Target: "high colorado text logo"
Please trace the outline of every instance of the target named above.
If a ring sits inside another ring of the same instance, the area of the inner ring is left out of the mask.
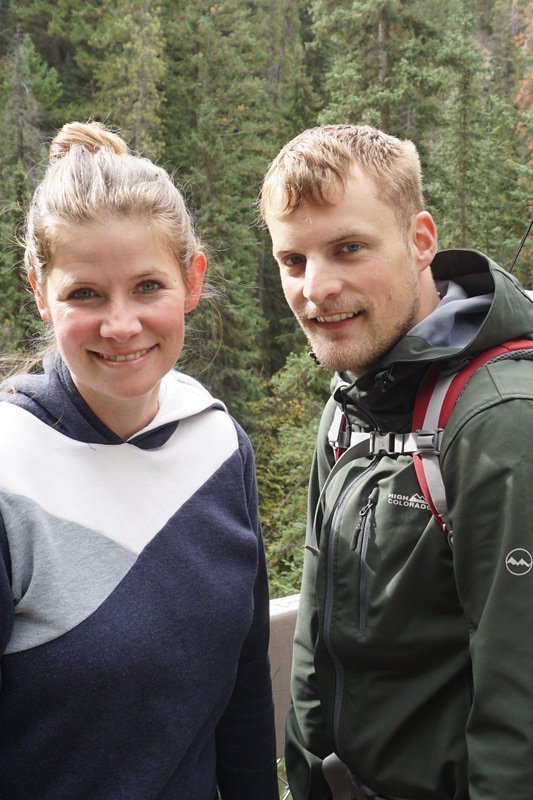
[[[388,503],[394,505],[404,507],[408,507],[427,510],[429,507],[424,497],[417,493],[410,496],[401,494],[389,493],[388,498]]]

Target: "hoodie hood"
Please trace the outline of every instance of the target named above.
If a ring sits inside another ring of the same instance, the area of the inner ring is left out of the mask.
[[[20,375],[3,385],[1,399],[25,409],[44,422],[69,437],[83,442],[97,444],[123,444],[124,440],[104,424],[93,412],[76,388],[69,371],[58,353],[44,361],[44,373],[37,375]],[[151,422],[127,441],[142,449],[151,449],[162,446],[174,432],[180,420],[196,415],[210,408],[226,410],[224,404],[214,398],[198,382],[182,373],[171,371],[161,381],[158,412]]]
[[[442,298],[438,307],[395,345],[373,371],[356,380],[347,374],[341,377],[352,381],[351,387],[336,393],[340,402],[352,402],[360,407],[360,402],[373,413],[372,426],[379,422],[382,410],[390,413],[391,401],[388,395],[388,389],[403,390],[394,392],[394,406],[400,417],[410,414],[418,386],[428,367],[435,362],[446,361],[452,366],[495,345],[514,338],[531,338],[533,334],[533,301],[515,278],[489,258],[478,251],[467,249],[455,249],[438,252],[431,266],[432,273]]]

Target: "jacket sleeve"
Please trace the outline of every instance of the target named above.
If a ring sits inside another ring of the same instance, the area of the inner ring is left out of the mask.
[[[322,760],[333,751],[333,746],[327,738],[325,721],[319,697],[315,668],[315,648],[319,626],[319,612],[315,587],[318,557],[306,548],[299,605],[294,642],[291,685],[292,705],[287,719],[285,756],[288,780],[293,800],[329,800],[331,794],[322,774]],[[332,456],[327,438],[331,415],[328,406],[322,420],[310,478],[307,535],[307,544],[314,540],[313,523],[321,487],[331,468]]]
[[[469,800],[499,800],[505,796],[517,800],[529,800],[533,783],[533,707],[532,699],[533,653],[533,569],[533,494],[532,471],[533,435],[533,365],[515,361],[487,368],[468,391],[480,399],[477,412],[459,421],[442,463],[454,535],[454,566],[458,591],[469,628],[472,669],[472,703],[466,731],[469,765]],[[490,391],[495,400],[486,403]]]
[[[247,437],[239,430],[244,468],[244,478],[250,521],[256,533],[258,545],[258,566],[253,593],[254,611],[249,632],[241,650],[235,684],[231,699],[216,729],[217,767],[217,780],[222,800],[278,800],[279,796],[277,782],[274,716],[268,649],[269,639],[269,601],[266,562],[259,521],[257,491],[253,453]]]

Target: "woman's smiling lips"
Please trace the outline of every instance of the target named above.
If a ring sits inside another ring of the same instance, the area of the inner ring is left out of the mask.
[[[143,357],[145,355],[151,350],[153,349],[152,347],[126,354],[115,354],[95,353],[102,359],[114,363],[120,363],[133,361]]]

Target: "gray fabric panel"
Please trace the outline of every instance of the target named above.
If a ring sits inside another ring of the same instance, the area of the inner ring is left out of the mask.
[[[94,612],[116,587],[136,561],[137,555],[100,534],[73,522],[55,517],[26,497],[0,492],[1,511],[8,534],[12,564],[12,584],[15,603],[15,625],[6,653],[15,652],[37,646],[60,636],[81,622]]]

